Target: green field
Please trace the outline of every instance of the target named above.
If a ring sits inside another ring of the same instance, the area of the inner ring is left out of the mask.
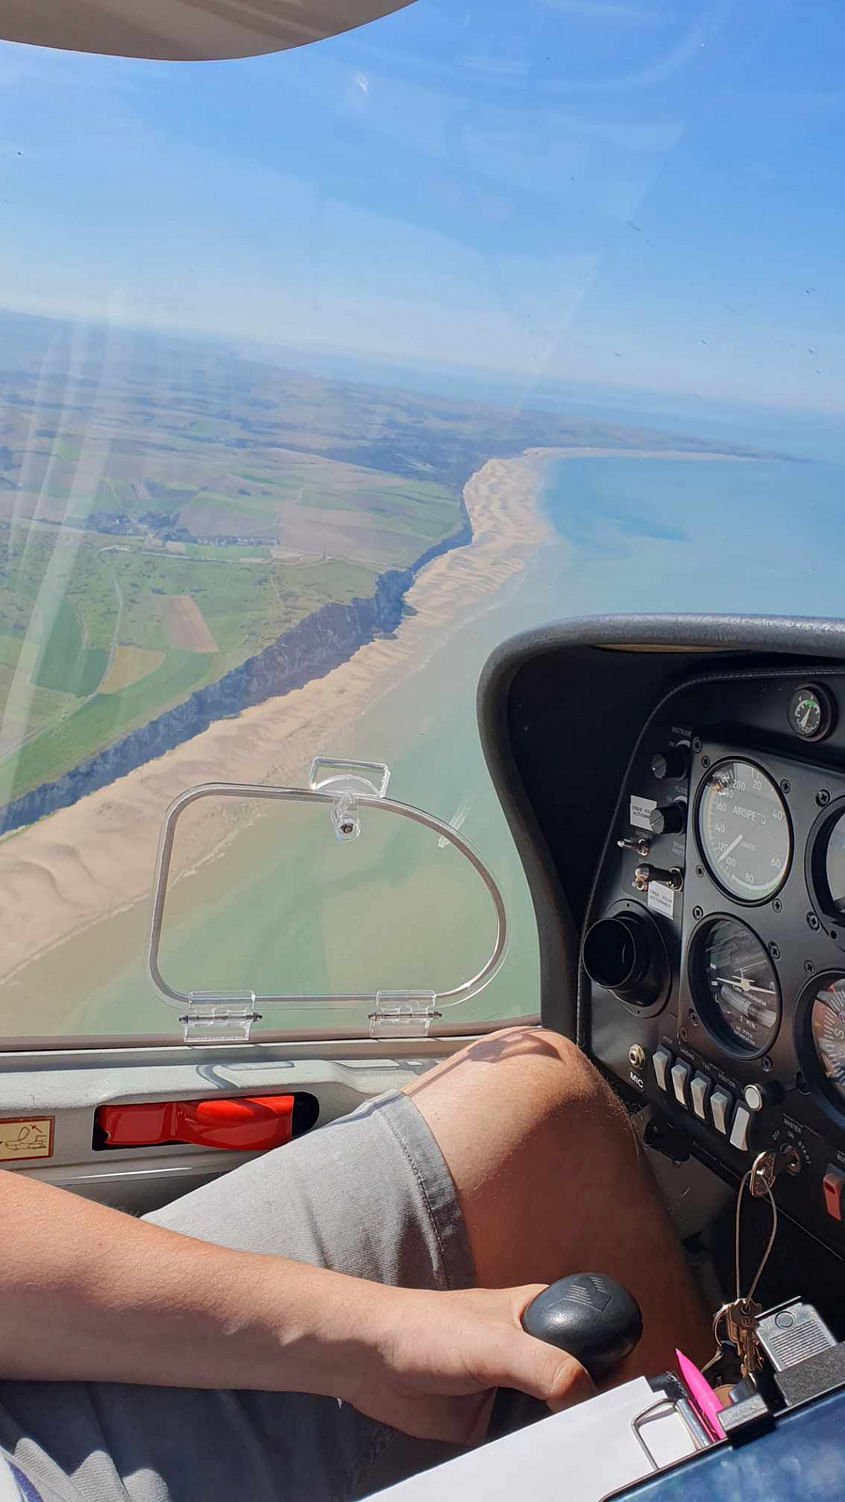
[[[107,667],[109,653],[105,648],[86,646],[76,609],[67,599],[59,599],[33,679],[34,685],[71,694],[75,697],[86,698],[95,692]]]
[[[185,698],[213,676],[211,655],[173,650],[158,669],[118,693],[98,694],[45,730],[25,746],[17,758],[7,758],[6,764],[0,764],[0,795],[7,801],[39,783],[53,779],[99,749],[103,748]]]
[[[371,594],[376,583],[373,569],[336,560],[312,560],[296,564],[274,559],[269,550],[244,547],[192,547],[190,553],[172,554],[134,537],[107,541],[102,535],[52,527],[0,524],[0,696],[3,706],[3,737],[0,743],[0,799],[6,802],[44,781],[51,780],[184,699],[275,640],[281,633],[324,604]],[[125,671],[115,690],[108,679],[118,653]],[[203,649],[210,637],[214,650]]]

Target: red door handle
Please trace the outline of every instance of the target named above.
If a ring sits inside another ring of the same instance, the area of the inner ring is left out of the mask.
[[[264,1150],[286,1144],[292,1137],[295,1096],[289,1094],[148,1103],[122,1104],[97,1108],[95,1120],[107,1147],[139,1147],[171,1142],[182,1142],[228,1150]]]

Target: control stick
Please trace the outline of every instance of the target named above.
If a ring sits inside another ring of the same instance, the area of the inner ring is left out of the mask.
[[[581,1273],[561,1279],[550,1285],[529,1304],[522,1317],[522,1325],[526,1332],[570,1354],[584,1366],[595,1383],[601,1382],[636,1346],[642,1333],[642,1318],[640,1308],[630,1293],[609,1275]]]

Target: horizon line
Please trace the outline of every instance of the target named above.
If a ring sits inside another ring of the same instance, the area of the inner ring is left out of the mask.
[[[89,327],[96,330],[164,338],[187,343],[218,344],[238,357],[237,345],[245,345],[267,355],[337,358],[447,378],[463,378],[495,384],[520,384],[589,404],[594,397],[628,398],[641,403],[653,398],[661,402],[678,401],[690,406],[700,403],[702,408],[732,406],[751,413],[792,414],[800,419],[841,420],[841,406],[793,405],[785,401],[759,398],[753,400],[728,394],[719,397],[679,388],[636,386],[581,380],[574,376],[555,375],[545,376],[534,371],[466,365],[445,359],[440,363],[406,354],[398,355],[317,341],[307,345],[263,338],[255,334],[190,325],[138,322],[93,312],[39,311],[0,302],[0,317],[12,317],[39,323]],[[347,381],[351,384],[368,384],[347,375],[321,378]],[[457,398],[453,395],[443,400],[491,400],[477,397]]]

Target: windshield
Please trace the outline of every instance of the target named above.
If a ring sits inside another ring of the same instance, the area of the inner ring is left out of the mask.
[[[0,1034],[9,1039],[178,1036],[179,1023],[154,990],[143,963],[158,835],[167,805],[188,787],[214,780],[303,785],[315,754],[388,763],[392,794],[450,821],[493,869],[509,907],[510,955],[495,981],[461,1010],[469,1020],[534,1013],[538,1003],[536,935],[525,883],[478,748],[473,694],[484,658],[508,634],[567,614],[699,609],[839,615],[844,455],[842,11],[839,1],[489,0],[481,7],[421,0],[360,30],[295,51],[229,62],[167,64],[0,46],[0,198],[6,232],[0,244],[0,881]],[[259,812],[246,801],[186,826],[167,942],[183,990],[255,986],[250,963],[277,992],[448,987],[465,979],[490,948],[489,913],[445,841],[367,828],[354,852],[300,811]],[[366,1026],[366,1011],[322,1005],[263,1020],[262,1028]]]

